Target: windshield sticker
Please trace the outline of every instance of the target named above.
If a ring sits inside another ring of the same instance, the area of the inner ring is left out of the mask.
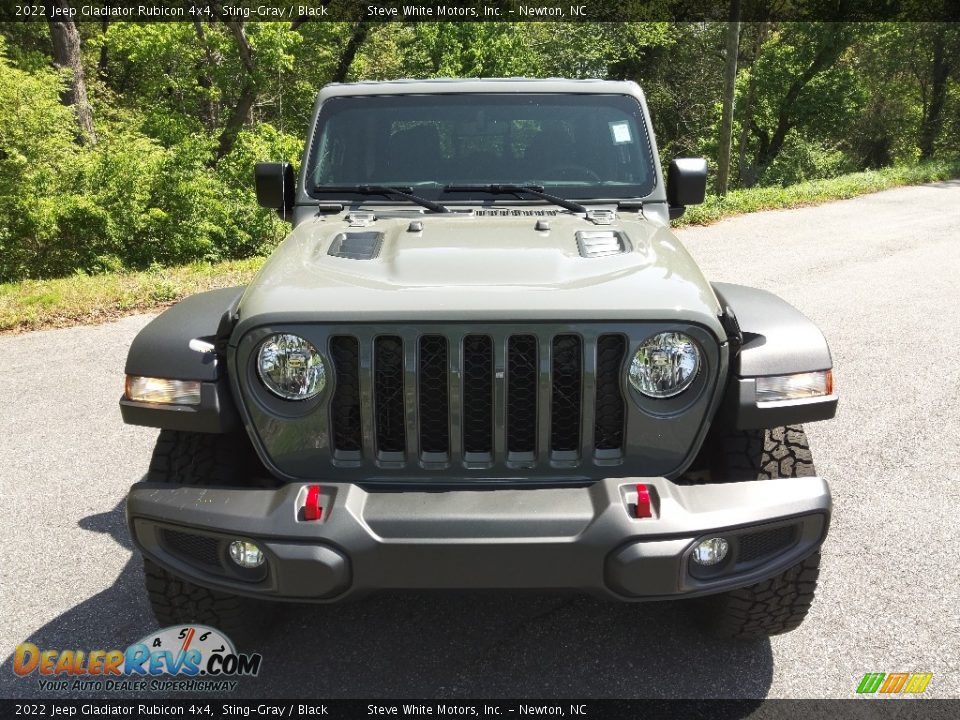
[[[609,124],[614,144],[627,144],[632,142],[631,134],[628,122],[624,121],[617,121],[615,122],[610,122]]]

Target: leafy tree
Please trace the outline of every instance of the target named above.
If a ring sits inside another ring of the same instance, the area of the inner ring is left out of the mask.
[[[351,0],[323,0],[353,13],[343,22],[250,23],[215,15],[197,22],[169,23],[84,22],[0,24],[0,280],[243,257],[264,251],[283,234],[277,216],[256,207],[251,182],[253,163],[267,159],[298,160],[318,89],[328,82],[372,79],[503,76],[606,78],[638,81],[646,93],[663,158],[704,154],[714,165],[729,152],[737,157],[729,186],[784,184],[872,167],[955,155],[960,147],[960,29],[949,23],[782,23],[751,0],[742,0],[746,18],[735,46],[727,23],[537,23],[369,22]]]

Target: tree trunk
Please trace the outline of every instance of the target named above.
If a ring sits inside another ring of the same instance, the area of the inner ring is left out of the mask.
[[[258,95],[257,88],[251,81],[243,87],[240,95],[220,136],[217,154],[218,160],[228,154],[233,148],[240,130],[247,121]]]
[[[944,106],[946,94],[946,86],[950,68],[947,60],[945,48],[945,27],[941,24],[935,28],[933,40],[933,56],[931,78],[931,88],[930,101],[923,121],[920,141],[921,159],[926,160],[933,156],[935,143],[939,135],[942,123],[942,111]]]
[[[361,22],[356,24],[353,32],[340,58],[336,69],[332,78],[332,82],[345,82],[353,62],[361,46],[368,36],[369,30],[369,24]]]
[[[772,135],[751,122],[751,130],[758,138],[759,143],[752,170],[754,182],[758,181],[782,150],[784,142],[795,121],[794,110],[803,90],[811,80],[838,60],[840,55],[849,42],[849,37],[844,26],[839,23],[832,23],[809,66],[795,78],[788,88],[777,110],[777,122]]]
[[[258,95],[258,89],[254,76],[254,52],[247,39],[242,22],[236,21],[225,21],[224,23],[233,34],[237,42],[239,55],[246,75],[242,81],[241,91],[219,138],[217,154],[217,160],[221,159],[232,150],[240,130],[249,118]]]
[[[80,141],[95,145],[98,139],[94,126],[92,109],[88,99],[80,48],[80,38],[74,20],[68,16],[70,6],[68,0],[46,0],[46,10],[48,17],[53,17],[55,11],[60,20],[48,22],[53,46],[53,63],[57,68],[70,70],[71,74],[70,82],[61,94],[61,102],[66,106],[74,108],[78,124],[78,137]]]
[[[220,57],[211,51],[202,22],[194,21],[194,27],[197,40],[204,52],[204,60],[197,65],[197,83],[204,91],[204,97],[201,102],[200,112],[202,121],[208,132],[212,132],[218,124],[218,108],[213,97],[213,82],[210,76],[209,70],[219,65]]]
[[[738,175],[742,186],[750,187],[756,182],[755,169],[747,159],[748,142],[753,120],[753,108],[756,92],[756,78],[752,70],[760,55],[769,30],[769,23],[765,21],[758,24],[751,62],[751,74],[748,84],[746,95],[741,110],[742,119],[738,153]]]
[[[731,0],[730,7],[730,14],[727,29],[723,100],[716,185],[717,194],[722,195],[726,194],[728,187],[733,126],[733,116],[739,47],[740,25],[740,0]]]
[[[97,70],[98,77],[103,81],[107,80],[109,73],[109,63],[108,50],[106,36],[109,26],[109,20],[103,20],[101,24],[101,43],[98,61]]]

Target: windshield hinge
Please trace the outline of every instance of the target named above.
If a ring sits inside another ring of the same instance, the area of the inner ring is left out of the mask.
[[[618,202],[618,209],[623,210],[633,210],[642,211],[644,206],[643,201],[637,200],[623,200]]]
[[[364,227],[373,223],[376,219],[375,213],[361,212],[351,212],[346,217],[350,227]]]
[[[596,209],[592,210],[588,210],[586,214],[586,219],[597,225],[611,225],[616,219],[616,215],[615,211],[608,209]]]

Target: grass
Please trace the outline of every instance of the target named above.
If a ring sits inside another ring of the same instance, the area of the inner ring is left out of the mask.
[[[0,284],[0,332],[20,332],[44,328],[96,323],[139,312],[148,312],[170,305],[186,296],[205,290],[247,284],[263,263],[264,257],[245,260],[154,269],[142,272],[122,272],[91,276],[80,274],[64,278],[45,280],[29,280]]]
[[[730,191],[726,196],[709,195],[703,204],[689,208],[676,225],[707,225],[731,216],[758,211],[801,207],[836,200],[846,199],[900,186],[920,184],[960,177],[960,159],[927,162],[909,166],[899,166],[849,174],[827,179],[810,181],[788,186],[772,186]]]
[[[263,263],[264,257],[247,260],[154,269],[142,272],[120,272],[93,276],[80,274],[64,278],[45,280],[29,280],[0,284],[0,333],[6,333],[101,322],[137,312],[149,312],[170,305],[188,295],[210,289],[247,284]],[[730,216],[763,210],[793,208],[853,197],[886,189],[960,177],[960,160],[931,162],[858,173],[782,187],[766,187],[732,191],[726,197],[708,196],[704,204],[690,208],[676,225],[706,225]]]

